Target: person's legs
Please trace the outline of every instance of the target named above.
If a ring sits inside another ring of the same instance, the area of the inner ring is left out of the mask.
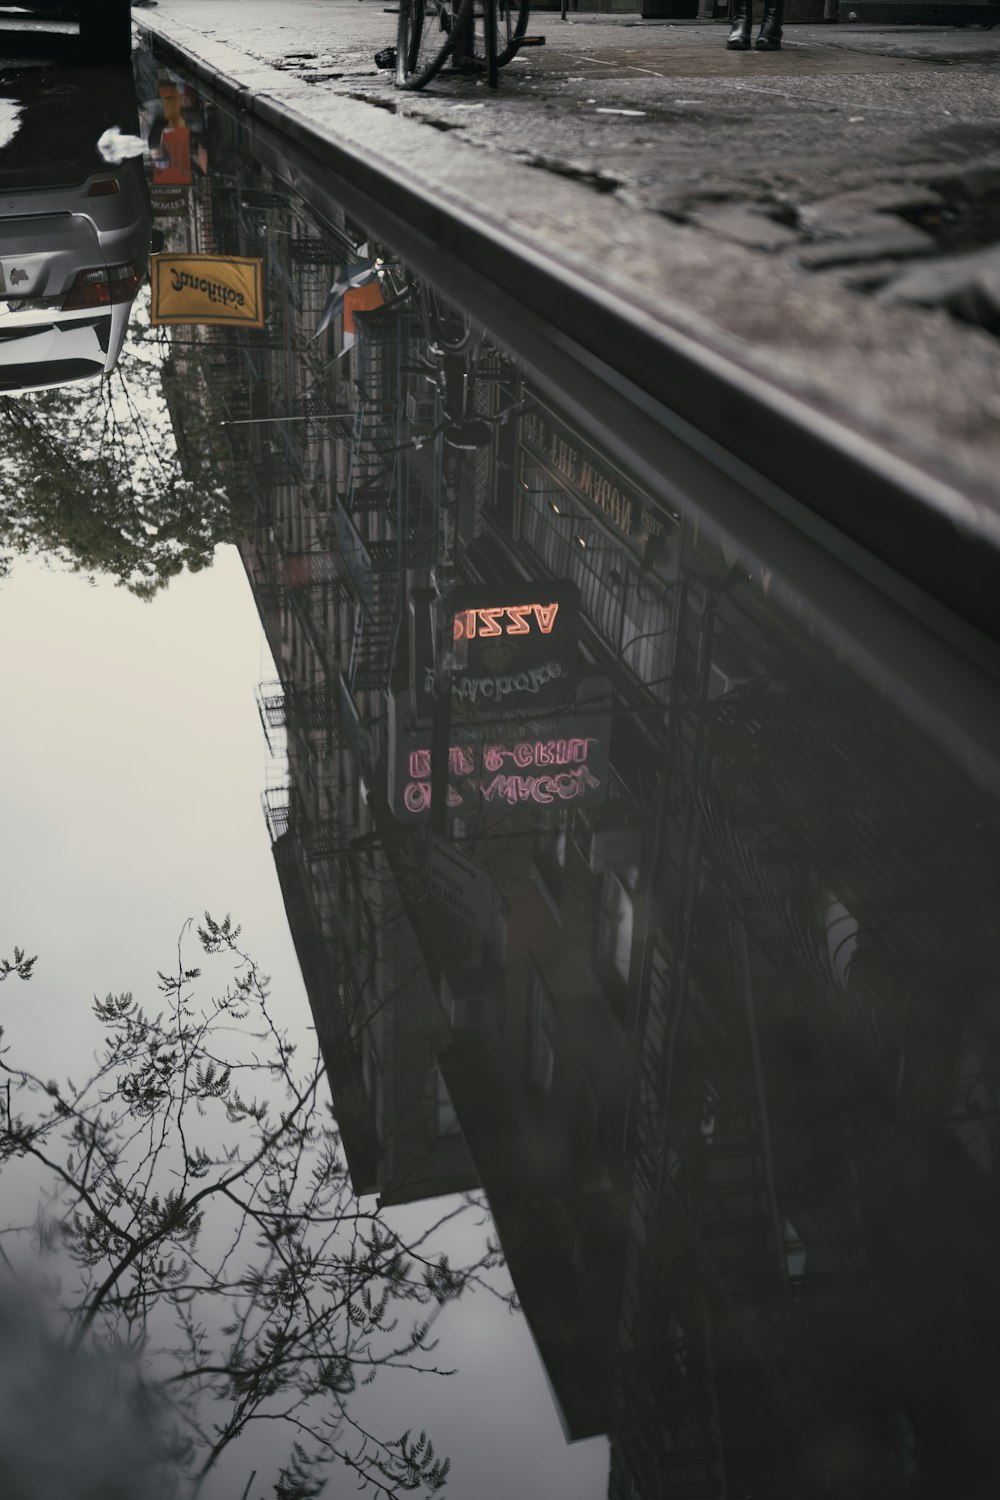
[[[757,50],[777,50],[781,49],[783,5],[783,0],[765,0],[765,8],[761,26],[756,43]]]
[[[732,26],[726,45],[729,50],[745,50],[750,48],[752,28],[752,0],[732,0],[731,16]]]

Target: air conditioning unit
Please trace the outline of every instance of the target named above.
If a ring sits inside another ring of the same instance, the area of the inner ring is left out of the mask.
[[[423,396],[411,391],[406,397],[406,416],[412,424],[420,426],[433,426],[436,418],[436,398],[432,396]]]

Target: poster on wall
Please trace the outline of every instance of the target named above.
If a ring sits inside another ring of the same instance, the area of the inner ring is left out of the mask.
[[[248,257],[169,253],[152,256],[150,262],[152,288],[151,321],[154,325],[192,324],[209,325],[231,325],[261,329],[264,325],[263,296],[263,262],[260,258]]]

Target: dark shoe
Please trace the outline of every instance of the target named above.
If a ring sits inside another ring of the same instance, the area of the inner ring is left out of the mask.
[[[726,45],[728,50],[747,50],[751,47],[752,27],[752,0],[737,0],[732,13],[732,27]]]
[[[781,50],[783,0],[765,0],[765,8],[761,26],[756,42],[756,49],[761,50]]]

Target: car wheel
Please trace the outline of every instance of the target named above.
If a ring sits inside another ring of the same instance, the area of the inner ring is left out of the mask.
[[[131,10],[130,0],[101,0],[101,3],[92,3],[80,9],[79,28],[82,46],[88,56],[96,61],[126,61],[130,58],[132,49]]]

